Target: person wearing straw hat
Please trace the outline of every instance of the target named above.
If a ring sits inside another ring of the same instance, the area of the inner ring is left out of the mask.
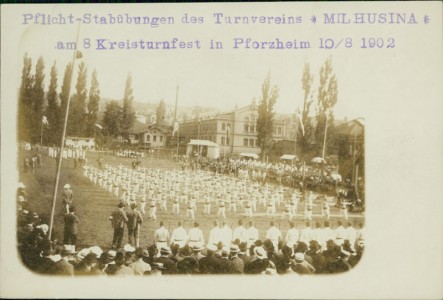
[[[177,268],[176,263],[172,260],[170,258],[171,252],[172,254],[170,247],[167,246],[163,246],[160,250],[160,257],[154,259],[154,264],[159,263],[163,264],[164,269],[161,274],[176,274],[177,272]]]
[[[197,262],[201,259],[205,257],[201,252],[202,250],[203,252],[203,244],[205,243],[197,242],[193,244],[192,248],[193,254],[192,252],[191,257],[195,258]]]
[[[264,248],[260,246],[258,246],[254,248],[254,256],[257,258],[245,264],[244,269],[244,273],[247,274],[260,274],[268,268],[271,267],[269,260],[268,260],[266,252]]]
[[[53,264],[48,268],[47,274],[55,275],[70,276],[74,276],[74,266],[69,262],[69,258],[76,253],[71,245],[66,245],[62,246],[58,246],[55,253],[61,255],[61,259]]]
[[[73,204],[73,192],[71,189],[71,188],[70,184],[66,184],[65,183],[64,188],[62,195],[62,200],[67,214],[68,212],[69,214],[69,206]]]
[[[295,259],[292,264],[292,267],[293,271],[294,271],[300,275],[311,274],[315,273],[315,268],[309,263],[305,260],[305,256],[304,253],[299,252],[295,254]]]
[[[243,273],[244,269],[244,260],[238,257],[238,253],[240,252],[240,249],[238,245],[232,244],[230,247],[230,259],[233,265],[234,271],[235,269],[234,273],[241,274]]]
[[[207,256],[199,260],[199,272],[202,274],[218,274],[220,271],[220,264],[221,264],[220,260],[217,256],[216,258],[215,252],[217,251],[217,247],[213,244],[208,244],[206,248],[207,250]]]

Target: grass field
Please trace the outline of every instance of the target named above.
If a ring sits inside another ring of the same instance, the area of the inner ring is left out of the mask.
[[[84,177],[80,168],[75,169],[72,159],[63,160],[54,218],[53,238],[63,240],[63,210],[61,196],[64,184],[69,183],[72,187],[76,212],[80,220],[78,239],[78,247],[97,245],[106,249],[110,247],[113,233],[112,227],[108,218],[118,203],[117,198],[111,195],[106,191],[92,184],[88,179]],[[49,223],[54,187],[56,168],[56,160],[42,152],[43,167],[35,169],[34,175],[31,171],[24,172],[22,164],[19,165],[20,180],[26,185],[30,210],[38,213],[45,224]],[[159,221],[163,221],[171,233],[179,220],[183,221],[186,229],[191,228],[193,221],[185,219],[186,209],[181,203],[180,217],[157,210],[157,222],[147,219],[147,213],[141,228],[140,239],[140,244],[144,246],[153,242],[153,235],[158,226]],[[212,204],[210,216],[202,214],[203,204],[198,201],[196,219],[199,223],[207,241],[210,230],[216,217],[216,207]],[[272,218],[264,216],[264,207],[259,207],[253,219],[263,240]],[[163,168],[179,168],[179,166],[170,161],[152,158],[142,158],[142,167]],[[117,165],[121,164],[129,167],[133,159],[108,155],[103,157],[105,163],[112,165]],[[281,220],[283,205],[277,208],[278,215],[274,220],[284,236],[289,227],[288,220]],[[227,222],[232,228],[236,227],[238,219],[244,218],[242,209],[238,208],[237,214],[230,213],[227,209]],[[303,228],[302,204],[299,204],[296,222],[298,228]],[[333,229],[338,218],[338,208],[331,208],[331,226]],[[88,153],[88,165],[97,166],[97,160],[98,156],[92,153]],[[320,217],[320,206],[314,207],[313,222],[324,220]],[[364,216],[350,214],[349,221],[364,222]],[[35,152],[19,151],[19,162],[23,162],[25,156],[31,156]],[[168,209],[172,212],[172,203],[168,201]],[[125,232],[124,243],[127,243],[127,232]]]

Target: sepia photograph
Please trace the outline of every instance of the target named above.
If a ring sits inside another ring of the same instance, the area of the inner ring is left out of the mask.
[[[398,27],[406,28],[416,34],[431,21],[435,33],[441,32],[441,14],[434,16],[427,6],[412,5],[407,9],[391,6],[383,11],[358,3],[347,11],[344,6],[278,3],[191,5],[169,3],[133,5],[2,5],[2,226],[7,208],[8,235],[2,230],[2,245],[8,240],[8,252],[2,251],[1,257],[14,256],[14,269],[38,282],[80,283],[97,280],[111,282],[160,282],[157,288],[168,283],[209,282],[203,290],[183,294],[163,293],[140,297],[205,297],[207,288],[218,281],[250,286],[261,283],[332,284],[345,280],[352,291],[352,280],[377,275],[379,253],[390,250],[379,243],[389,242],[389,223],[411,221],[400,215],[418,212],[401,211],[411,201],[392,200],[392,185],[401,190],[394,165],[404,160],[406,129],[393,133],[404,119],[414,123],[415,107],[397,105],[401,100],[416,94],[407,89],[414,68],[404,69],[404,62],[415,53]],[[237,297],[338,298],[346,296],[323,294],[305,289],[298,294],[287,288],[283,294],[237,294]],[[441,105],[441,88],[433,90],[428,104],[421,108],[432,116]],[[64,294],[57,290],[29,295],[35,297],[79,297],[76,292]],[[212,297],[236,297],[236,293],[217,287]],[[431,211],[433,226],[441,225],[441,211]],[[355,298],[373,298],[383,292],[356,293]],[[442,270],[442,256],[437,254],[436,274]],[[435,147],[424,150],[436,154],[441,148],[441,139]],[[434,172],[441,178],[441,156]],[[404,172],[414,173],[417,167],[405,165]],[[109,292],[84,294],[109,296]],[[434,66],[428,59],[421,65]],[[428,184],[416,182],[419,189]],[[441,71],[441,52],[437,59]],[[441,45],[441,35],[434,43]],[[407,233],[397,229],[395,235]]]

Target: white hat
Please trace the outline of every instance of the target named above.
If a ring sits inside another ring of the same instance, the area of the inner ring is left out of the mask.
[[[135,250],[135,249],[132,245],[128,244],[127,244],[125,246],[124,244],[123,250],[126,252],[134,252]]]
[[[42,230],[45,234],[49,231],[49,228],[47,224],[42,224],[40,225],[39,225],[35,228],[38,228]]]
[[[298,261],[303,261],[305,257],[303,253],[298,252],[298,253],[295,254],[295,259]]]
[[[222,253],[225,254],[229,254],[230,252],[230,248],[226,246],[222,248]]]
[[[217,247],[213,244],[208,244],[206,248],[207,248],[207,250],[213,251],[217,251]]]
[[[102,255],[103,251],[99,246],[94,246],[89,248],[90,252],[90,253],[94,253],[98,258]]]
[[[64,186],[65,190],[66,188],[70,188],[71,186],[69,184],[65,184]]]
[[[254,250],[254,254],[258,257],[256,258],[263,259],[267,258],[266,253],[266,252],[263,247],[255,247]]]
[[[239,246],[235,244],[232,244],[230,247],[230,251],[233,252],[239,252],[240,250]]]
[[[89,248],[85,248],[81,250],[77,253],[77,257],[82,260],[83,259],[90,253],[91,253]]]
[[[271,268],[267,268],[266,270],[262,272],[262,274],[267,275],[277,275],[277,271],[275,269]]]

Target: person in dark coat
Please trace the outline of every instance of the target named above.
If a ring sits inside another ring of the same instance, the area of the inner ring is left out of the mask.
[[[317,241],[313,240],[310,243],[309,250],[306,254],[310,257],[312,258],[312,266],[316,269],[316,273],[319,274],[324,273],[324,270],[326,266],[326,262],[324,257],[323,256],[320,251],[320,246]]]
[[[207,247],[207,256],[199,260],[199,272],[202,274],[219,274],[221,268],[220,263],[220,259],[214,255],[217,250],[217,248],[214,244],[209,244]]]
[[[294,261],[292,266],[292,270],[300,275],[311,274],[315,273],[316,270],[315,269],[310,263],[305,260],[305,255],[302,253],[296,253],[295,256],[295,261]]]
[[[344,250],[343,249],[342,251],[340,246],[336,246],[335,249],[336,258],[328,263],[326,267],[326,272],[329,273],[341,273],[349,271],[352,267],[348,264],[347,260],[349,257],[350,253]]]
[[[230,248],[230,259],[233,264],[235,272],[233,273],[238,274],[242,274],[244,270],[244,261],[240,258],[238,256],[240,249],[237,245],[233,244]]]
[[[125,265],[125,255],[123,252],[119,251],[116,254],[115,260],[115,264],[112,264],[108,265],[108,267],[106,271],[108,275],[118,275],[122,276],[129,275],[134,275],[134,273],[133,269]]]
[[[137,204],[135,203],[131,203],[130,208],[130,210],[126,213],[128,220],[127,224],[128,234],[128,243],[136,247],[139,247],[139,229],[143,221],[143,218],[140,211],[137,210]]]
[[[76,245],[78,230],[79,218],[74,214],[75,210],[75,206],[70,206],[69,209],[69,213],[64,215],[64,237],[63,244],[66,245]]]
[[[125,223],[129,221],[124,210],[124,203],[119,202],[121,203],[118,204],[118,208],[114,211],[110,217],[110,220],[112,224],[114,231],[113,239],[112,244],[112,248],[117,249],[121,248],[122,240],[123,240],[124,230]]]
[[[90,253],[85,256],[85,258],[76,266],[75,271],[75,275],[91,275],[94,273],[92,273],[98,263],[97,257],[94,253]]]
[[[172,260],[170,258],[171,253],[172,253],[170,248],[166,246],[165,246],[160,249],[160,257],[154,259],[154,263],[160,263],[163,265],[164,269],[161,274],[176,274],[177,272],[177,267],[176,263]]]
[[[356,247],[356,254],[351,256],[348,260],[348,264],[352,267],[356,267],[355,266],[360,260],[364,251],[364,243],[363,241],[359,241]]]
[[[46,240],[42,242],[42,248],[41,257],[37,258],[36,260],[35,267],[35,271],[42,274],[49,274],[50,269],[54,263],[54,262],[51,258],[54,252],[52,248],[52,243],[48,240]]]
[[[220,260],[220,274],[233,274],[237,273],[234,263],[229,259],[230,249],[225,247],[222,250],[222,256]]]
[[[245,264],[244,271],[245,274],[260,274],[265,271],[267,270],[265,269],[271,268],[271,265],[267,257],[267,254],[265,250],[260,246],[256,246],[254,249],[254,256],[257,258]]]

